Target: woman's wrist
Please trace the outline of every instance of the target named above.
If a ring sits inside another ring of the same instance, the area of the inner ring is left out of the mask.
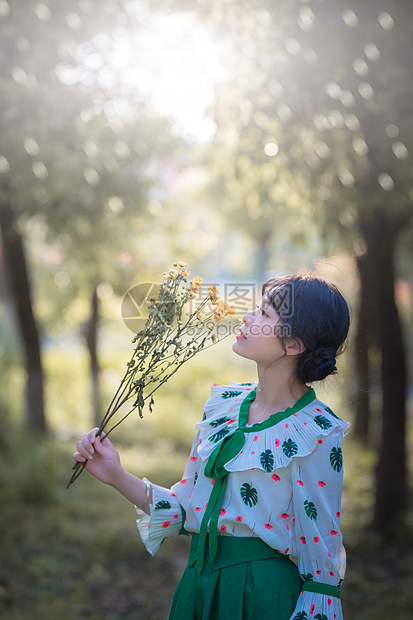
[[[127,472],[122,469],[119,476],[112,480],[111,485],[114,488],[135,505],[149,514],[149,506],[152,499],[152,490],[151,485]]]

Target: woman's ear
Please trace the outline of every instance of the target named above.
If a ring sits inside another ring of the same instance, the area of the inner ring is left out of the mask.
[[[301,339],[295,338],[289,338],[287,343],[286,344],[286,354],[289,355],[297,355],[302,353],[305,351],[305,347]]]

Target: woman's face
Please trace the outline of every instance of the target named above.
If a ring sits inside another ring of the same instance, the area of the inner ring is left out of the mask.
[[[280,316],[269,302],[268,298],[264,295],[257,309],[244,315],[243,320],[243,324],[240,328],[239,332],[236,336],[236,341],[233,345],[234,352],[261,365],[269,366],[277,362],[286,355],[279,334],[281,323]]]

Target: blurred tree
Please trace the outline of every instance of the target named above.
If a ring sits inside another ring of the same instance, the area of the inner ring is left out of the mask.
[[[413,149],[412,84],[413,6],[403,0],[368,0],[360,4],[354,0],[311,3],[262,0],[253,7],[245,2],[208,5],[184,0],[176,0],[172,6],[195,11],[216,36],[225,36],[232,46],[231,80],[219,90],[216,105],[213,111],[217,129],[213,155],[227,200],[235,205],[234,217],[250,210],[249,195],[238,197],[237,188],[253,179],[254,207],[263,228],[269,230],[271,219],[265,216],[272,194],[291,183],[294,192],[306,186],[304,199],[296,202],[297,212],[310,203],[326,244],[356,249],[362,290],[357,329],[357,373],[360,379],[356,430],[365,441],[368,427],[370,374],[368,350],[376,343],[381,354],[382,436],[377,474],[375,524],[382,533],[394,534],[405,512],[407,496],[406,465],[406,374],[404,341],[394,293],[395,266],[394,253],[400,232],[411,225],[412,203],[409,156]],[[263,161],[263,150],[268,156],[268,163]]]
[[[94,4],[91,0],[13,3],[3,0],[0,4],[0,77],[3,93],[0,101],[0,207],[3,247],[15,300],[20,331],[26,356],[26,367],[28,376],[27,415],[29,428],[44,431],[46,427],[43,409],[43,379],[38,330],[34,316],[29,287],[31,278],[24,250],[25,240],[40,230],[45,230],[50,242],[57,243],[65,258],[78,266],[71,275],[78,288],[88,288],[92,312],[87,335],[95,386],[98,369],[96,350],[96,332],[99,315],[97,289],[101,280],[111,280],[114,287],[123,283],[116,262],[121,253],[129,253],[129,275],[134,264],[133,253],[139,242],[136,216],[144,211],[145,200],[154,178],[161,153],[165,158],[173,145],[166,121],[157,117],[135,90],[126,88],[113,79],[106,81],[91,70],[96,66],[110,74],[110,35],[106,36],[103,47],[98,35],[128,26],[139,27],[138,23],[130,24],[126,2],[118,0]]]

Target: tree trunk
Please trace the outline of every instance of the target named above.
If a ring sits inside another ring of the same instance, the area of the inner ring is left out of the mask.
[[[357,386],[356,409],[356,415],[354,429],[354,434],[357,439],[366,445],[368,441],[370,416],[370,373],[369,354],[370,336],[372,328],[372,318],[370,310],[370,304],[371,288],[369,284],[368,270],[366,265],[367,259],[366,252],[356,257],[357,264],[360,281],[360,296],[356,334],[356,366],[358,386]]]
[[[368,246],[368,264],[374,304],[376,332],[382,359],[382,434],[377,471],[375,511],[373,524],[380,533],[387,537],[392,537],[397,533],[398,525],[403,522],[407,505],[406,438],[406,384],[407,380],[405,350],[401,325],[395,300],[394,287],[394,252],[396,240],[399,233],[408,220],[377,211],[374,218],[364,222],[363,232]]]
[[[99,426],[101,422],[102,416],[100,381],[100,368],[97,349],[97,335],[98,333],[97,326],[99,318],[99,301],[97,293],[97,287],[94,287],[91,300],[91,313],[89,321],[86,327],[86,331],[85,335],[87,343],[90,359],[90,365],[92,385],[92,397],[94,422],[95,426]]]
[[[47,429],[44,410],[44,393],[43,388],[44,376],[41,358],[39,334],[33,311],[27,263],[22,239],[17,229],[12,207],[9,203],[5,203],[0,206],[0,219],[4,256],[5,270],[10,281],[10,288],[15,302],[17,323],[22,342],[25,359],[25,365],[27,374],[26,385],[26,417],[28,430],[36,433],[45,434]]]

